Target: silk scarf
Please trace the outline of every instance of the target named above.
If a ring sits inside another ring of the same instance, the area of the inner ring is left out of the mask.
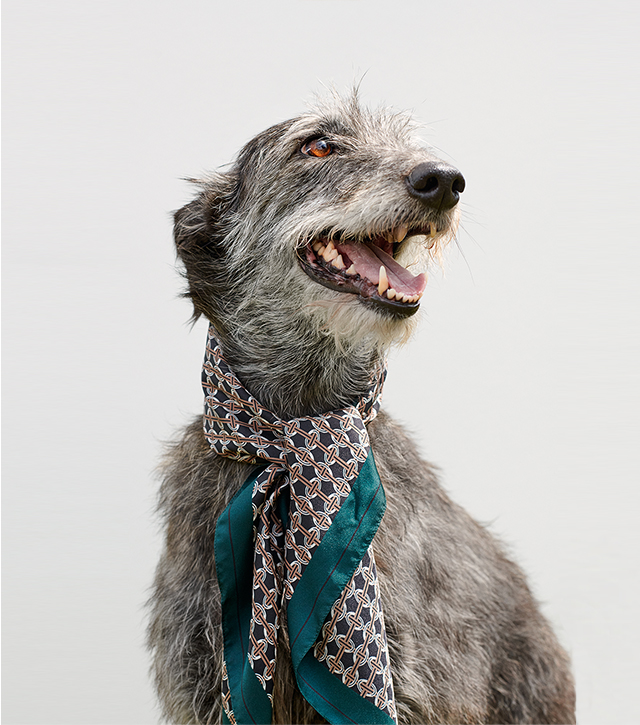
[[[222,696],[225,720],[231,723],[270,723],[279,628],[285,619],[293,669],[301,694],[329,723],[397,723],[386,635],[375,562],[371,543],[387,506],[365,427],[377,415],[386,370],[377,370],[368,393],[355,405],[314,416],[283,420],[260,404],[244,387],[224,359],[214,328],[210,325],[202,379],[205,396],[204,431],[211,448],[220,455],[260,466],[247,480],[218,520],[215,532],[216,571],[221,594],[224,649]]]

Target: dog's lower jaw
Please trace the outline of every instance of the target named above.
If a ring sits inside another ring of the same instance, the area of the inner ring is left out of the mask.
[[[389,310],[368,298],[358,295],[341,292],[320,284],[303,274],[300,268],[300,274],[304,277],[310,300],[304,307],[304,312],[309,316],[320,333],[333,339],[338,350],[355,345],[369,346],[384,355],[392,346],[406,343],[414,332],[420,317],[417,313],[420,308],[420,303],[405,307],[401,314],[397,314],[397,310]]]
[[[304,259],[300,258],[300,265],[302,269],[314,282],[343,295],[354,295],[358,302],[375,311],[384,317],[392,319],[409,317],[415,314],[418,310],[420,305],[419,301],[408,303],[397,302],[385,299],[380,296],[367,296],[363,294],[356,288],[351,288],[346,285],[341,285],[328,277],[323,277],[321,268],[317,270],[312,270],[309,265]]]

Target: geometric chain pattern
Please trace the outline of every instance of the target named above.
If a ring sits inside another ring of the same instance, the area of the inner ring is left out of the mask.
[[[248,658],[253,671],[268,696],[272,700],[280,611],[291,598],[297,583],[351,489],[369,453],[369,439],[365,426],[377,415],[386,372],[383,367],[377,371],[370,389],[357,405],[315,416],[283,420],[261,405],[244,387],[224,360],[214,329],[210,325],[202,379],[205,396],[204,433],[211,447],[220,455],[255,464],[267,462],[268,466],[259,473],[253,488],[254,556],[252,610]],[[314,647],[314,655],[348,686],[396,720],[386,635],[373,552],[370,547],[349,583],[335,603]],[[223,705],[230,722],[234,722],[225,667],[223,674]]]
[[[316,643],[314,650],[315,658],[326,663],[332,673],[340,677],[345,685],[356,689],[362,697],[372,700],[378,708],[388,713],[392,719],[397,720],[392,681],[387,675],[389,671],[388,648],[382,610],[377,604],[380,598],[376,569],[371,546],[344,590],[340,599],[336,601]]]
[[[228,677],[226,666],[226,662],[223,661],[222,680],[222,689],[221,687],[222,703],[223,707],[231,725],[237,725],[233,712],[231,704],[231,698],[229,686]]]

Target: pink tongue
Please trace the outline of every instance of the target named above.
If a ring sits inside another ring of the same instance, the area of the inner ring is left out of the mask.
[[[347,256],[354,265],[356,270],[360,276],[367,279],[376,286],[379,282],[380,265],[385,265],[390,288],[409,296],[422,293],[426,286],[426,278],[424,274],[414,275],[399,264],[388,254],[375,245],[343,243],[335,245],[338,252]]]

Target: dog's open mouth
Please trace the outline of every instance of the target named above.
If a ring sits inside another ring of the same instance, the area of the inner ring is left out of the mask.
[[[401,245],[413,236],[420,235],[432,242],[437,234],[436,226],[428,223],[424,229],[409,229],[403,225],[383,235],[372,237],[363,242],[350,241],[345,239],[329,239],[328,235],[322,235],[309,242],[298,252],[302,268],[313,280],[333,290],[359,295],[364,303],[398,316],[409,316],[416,313],[426,285],[426,276],[422,274],[414,275],[396,261]]]

